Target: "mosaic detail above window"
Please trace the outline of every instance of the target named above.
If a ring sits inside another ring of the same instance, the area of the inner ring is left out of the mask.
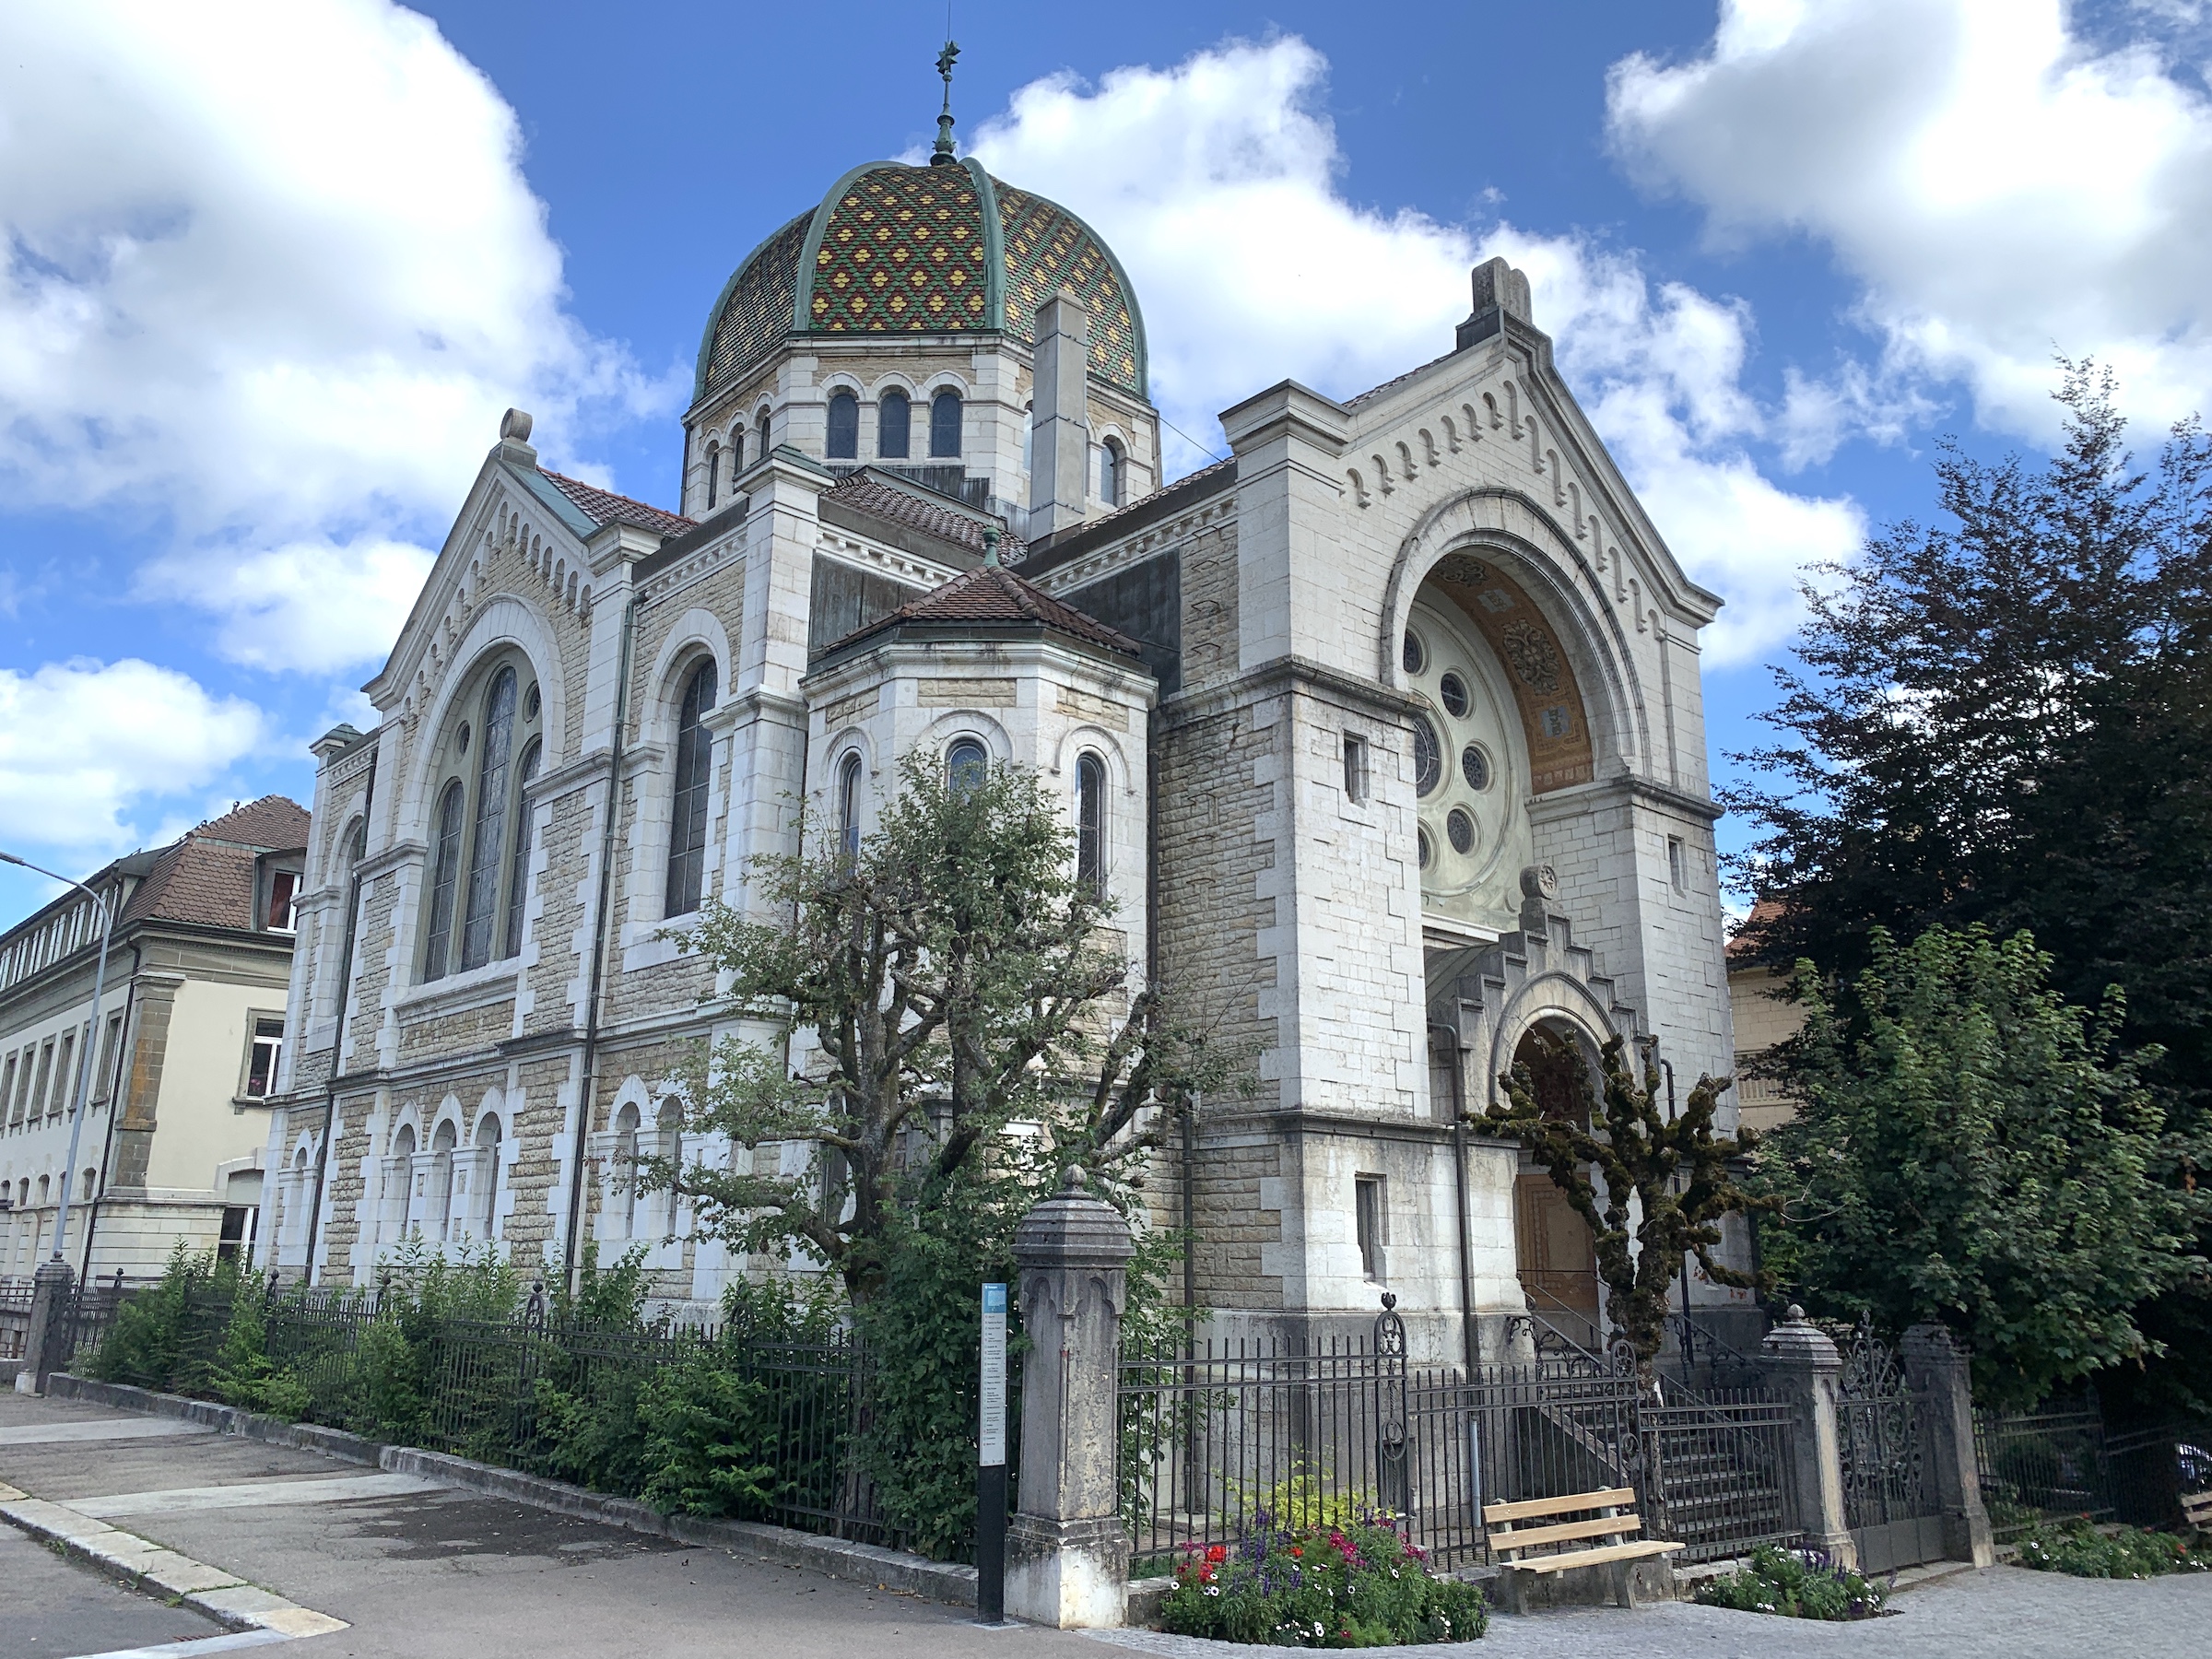
[[[994,181],[998,199],[1006,274],[1006,324],[1007,331],[1033,346],[1038,307],[1065,287],[1082,299],[1092,318],[1089,357],[1091,372],[1110,383],[1144,396],[1138,364],[1137,334],[1127,298],[1112,263],[1099,241],[1075,217],[1049,200]]]
[[[813,213],[800,214],[764,242],[734,280],[728,299],[713,330],[703,381],[706,385],[722,385],[763,357],[793,329],[794,276]]]
[[[828,332],[948,332],[989,327],[984,244],[978,192],[965,169],[894,167],[875,170],[855,179],[830,209],[816,259],[809,306],[811,328]]]

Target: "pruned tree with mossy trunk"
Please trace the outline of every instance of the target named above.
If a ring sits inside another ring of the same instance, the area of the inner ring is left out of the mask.
[[[1765,1277],[1730,1266],[1714,1258],[1725,1217],[1774,1209],[1779,1200],[1749,1192],[1735,1180],[1735,1168],[1757,1144],[1747,1128],[1729,1136],[1714,1133],[1718,1106],[1732,1079],[1700,1076],[1679,1112],[1670,1112],[1662,1100],[1656,1049],[1645,1052],[1640,1078],[1623,1040],[1616,1035],[1604,1045],[1600,1059],[1603,1095],[1593,1089],[1586,1066],[1571,1066],[1570,1099],[1542,1103],[1529,1066],[1520,1063],[1500,1080],[1509,1100],[1468,1119],[1473,1125],[1520,1141],[1591,1229],[1607,1321],[1632,1348],[1640,1372],[1648,1378],[1662,1347],[1676,1276],[1689,1256],[1713,1283],[1742,1288],[1767,1288]]]
[[[1124,1202],[1168,1107],[1229,1077],[1228,1057],[1156,984],[1141,982],[1110,896],[1077,871],[1073,828],[1035,771],[1005,763],[952,780],[922,757],[909,757],[877,828],[853,846],[803,834],[803,852],[753,861],[751,911],[712,905],[685,943],[726,978],[726,1006],[770,1027],[769,1036],[723,1038],[701,1060],[685,1090],[684,1128],[741,1147],[739,1156],[641,1159],[640,1184],[677,1190],[690,1204],[694,1235],[717,1238],[740,1253],[801,1251],[840,1275],[853,1303],[865,1303],[885,1282],[888,1253],[924,1208],[951,1205],[991,1209],[1010,1220],[1074,1162]]]

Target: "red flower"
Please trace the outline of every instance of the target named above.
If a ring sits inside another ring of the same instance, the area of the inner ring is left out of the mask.
[[[1218,1544],[1207,1548],[1206,1559],[1210,1563],[1219,1563],[1226,1560],[1228,1553],[1225,1546]]]
[[[1292,1546],[1289,1552],[1294,1558],[1298,1558],[1302,1557],[1302,1547],[1296,1546]]]

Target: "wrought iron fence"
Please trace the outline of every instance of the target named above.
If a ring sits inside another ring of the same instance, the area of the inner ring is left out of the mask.
[[[2115,1520],[2146,1528],[2178,1528],[2184,1520],[2181,1500],[2183,1494],[2212,1490],[2212,1421],[2172,1421],[2162,1425],[2106,1435],[2103,1447],[2106,1485]]]
[[[1643,1490],[1650,1533],[1685,1544],[1684,1560],[1733,1559],[1763,1543],[1786,1544],[1798,1538],[1792,1439],[1794,1420],[1788,1406],[1754,1389],[1711,1392],[1695,1402],[1644,1406],[1640,1415],[1647,1460]]]
[[[1975,1413],[1975,1450],[1983,1494],[1996,1539],[2006,1542],[2047,1519],[2083,1519],[2102,1523],[2114,1518],[2106,1459],[2102,1416],[2094,1402],[2048,1404],[2028,1413]]]

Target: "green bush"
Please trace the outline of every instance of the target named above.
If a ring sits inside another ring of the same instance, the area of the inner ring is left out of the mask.
[[[229,1304],[241,1281],[234,1265],[218,1262],[212,1253],[192,1254],[180,1240],[173,1249],[161,1280],[124,1302],[86,1369],[96,1379],[155,1390],[200,1395],[212,1393],[216,1357],[226,1331]]]
[[[1351,1525],[1268,1526],[1262,1518],[1232,1545],[1190,1547],[1163,1606],[1162,1624],[1169,1631],[1239,1643],[1321,1648],[1344,1648],[1469,1641],[1484,1634],[1488,1616],[1480,1590],[1466,1583],[1430,1576],[1420,1553],[1383,1519],[1372,1517]]]
[[[1762,1545],[1754,1549],[1748,1569],[1703,1582],[1695,1592],[1699,1604],[1751,1612],[1824,1620],[1853,1620],[1880,1615],[1888,1594],[1888,1587],[1832,1560],[1817,1550],[1786,1550]]]
[[[2212,1562],[2193,1551],[2181,1538],[2128,1526],[2098,1528],[2085,1522],[2032,1526],[2018,1539],[2016,1563],[2019,1567],[2093,1578],[2142,1579],[2175,1572],[2212,1571]]]

